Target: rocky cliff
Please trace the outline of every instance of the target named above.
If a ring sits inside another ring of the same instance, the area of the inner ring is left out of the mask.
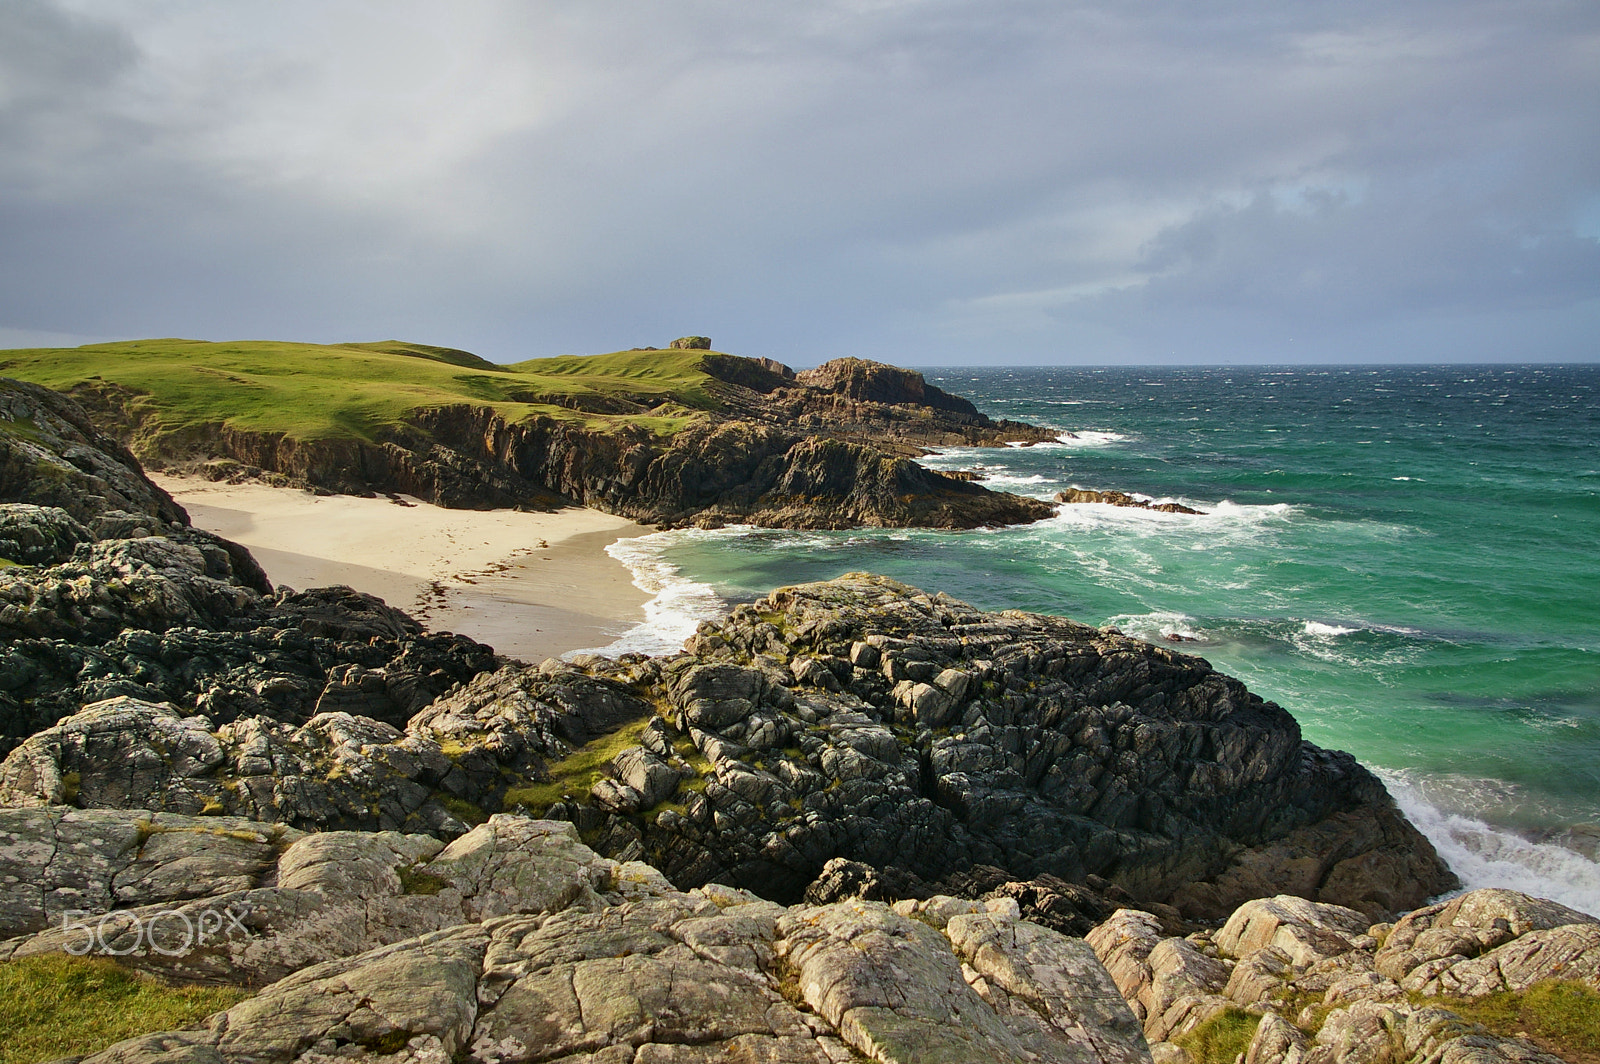
[[[450,507],[548,506],[574,501],[663,526],[747,523],[778,527],[896,526],[962,528],[1032,522],[1054,512],[1046,502],[989,490],[924,468],[913,461],[931,447],[950,445],[994,446],[1051,439],[1055,434],[1028,424],[991,420],[966,401],[927,384],[920,374],[859,359],[840,359],[799,375],[772,361],[708,352],[697,363],[703,382],[702,408],[685,428],[663,437],[646,423],[610,422],[604,428],[547,416],[509,422],[490,404],[459,403],[419,407],[400,422],[369,426],[368,437],[302,439],[284,432],[245,431],[221,423],[168,432],[161,426],[159,401],[104,380],[82,381],[71,393],[150,464],[208,468],[215,476],[265,471],[297,483],[340,492],[402,491]],[[647,416],[665,400],[643,388],[637,395],[526,395],[587,412]]]

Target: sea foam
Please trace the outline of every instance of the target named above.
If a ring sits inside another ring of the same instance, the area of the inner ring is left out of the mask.
[[[688,579],[664,557],[665,551],[674,544],[690,539],[717,534],[696,530],[673,530],[615,542],[605,550],[631,571],[634,585],[652,596],[644,605],[645,619],[605,646],[570,652],[566,657],[581,653],[593,653],[614,658],[626,653],[653,655],[674,654],[682,650],[683,643],[703,621],[720,619],[730,608],[710,585]]]
[[[1575,851],[1553,843],[1531,841],[1471,817],[1442,810],[1428,801],[1421,786],[1407,774],[1382,770],[1378,771],[1403,813],[1422,832],[1461,879],[1465,890],[1499,887],[1553,900],[1590,914],[1600,914],[1600,864]]]

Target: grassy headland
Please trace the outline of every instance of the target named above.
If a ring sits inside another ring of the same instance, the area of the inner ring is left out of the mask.
[[[591,356],[562,356],[499,366],[463,351],[393,341],[329,345],[272,341],[208,342],[178,339],[153,339],[77,347],[0,351],[0,376],[12,376],[61,390],[116,388],[132,393],[130,401],[156,433],[167,434],[218,424],[240,431],[280,433],[297,440],[345,439],[374,440],[382,428],[402,424],[417,410],[460,404],[489,407],[512,425],[540,415],[601,430],[622,425],[641,426],[658,435],[671,435],[716,405],[701,364],[708,352],[681,350],[627,351]]]

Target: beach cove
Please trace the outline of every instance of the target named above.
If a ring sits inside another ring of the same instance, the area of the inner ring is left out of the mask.
[[[591,508],[574,507],[548,512],[452,510],[408,497],[326,495],[256,483],[233,484],[155,473],[151,478],[188,511],[195,525],[247,546],[275,585],[296,588],[344,585],[378,597],[422,621],[430,630],[456,632],[490,645],[501,654],[532,662],[580,649],[607,645],[645,619],[644,605],[650,596],[635,586],[630,570],[605,550],[614,543],[651,533],[649,527]]]

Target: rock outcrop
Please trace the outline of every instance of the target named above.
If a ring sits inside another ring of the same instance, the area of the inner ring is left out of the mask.
[[[593,737],[648,712],[648,706],[617,679],[603,679],[554,662],[541,670],[508,670],[433,702],[397,726],[340,709],[325,709],[298,726],[264,715],[243,716],[219,726],[211,717],[124,696],[96,703],[25,740],[0,765],[0,807],[43,807],[65,803],[87,809],[148,809],[184,815],[217,814],[285,822],[304,830],[404,830],[454,839],[489,810],[502,808],[509,790],[541,777],[547,764]],[[338,704],[339,683],[330,682],[318,705]],[[357,673],[355,679],[390,678],[375,671]]]
[[[185,512],[146,477],[122,445],[93,431],[81,409],[57,392],[0,381],[0,495],[17,501],[0,502],[0,558],[11,564],[0,566],[0,752],[88,704],[117,696],[174,704],[205,715],[214,727],[251,715],[301,725],[318,712],[343,711],[401,724],[451,687],[496,664],[492,649],[460,636],[428,634],[406,614],[345,588],[276,593],[244,547],[190,526]]]
[[[1146,903],[1169,903],[1190,919],[1218,918],[1279,882],[1311,898],[1351,905],[1376,917],[1412,907],[1455,883],[1426,840],[1402,818],[1378,780],[1348,756],[1304,744],[1292,716],[1213,670],[1204,660],[1062,619],[1017,613],[991,614],[878,577],[859,574],[783,590],[702,628],[688,643],[689,655],[664,662],[656,702],[663,708],[636,757],[658,761],[682,780],[673,799],[657,804],[628,788],[605,788],[549,812],[575,821],[603,852],[646,858],[683,886],[717,879],[793,900],[835,856],[935,881],[976,864],[995,866],[1015,881],[1047,874],[1073,884],[1097,875]]]
[[[1254,900],[1237,909],[1219,930],[1166,938],[1152,915],[1123,909],[1086,938],[1142,1024],[1157,1059],[1188,1059],[1173,1042],[1230,1009],[1262,1017],[1244,1059],[1250,1064],[1390,1064],[1428,1061],[1556,1063],[1557,1058],[1522,1039],[1498,1036],[1427,999],[1478,998],[1556,978],[1580,982],[1600,991],[1600,920],[1554,903],[1507,890],[1486,888],[1406,914],[1396,924],[1372,924],[1363,913],[1288,895]]]
[[[492,650],[463,636],[425,633],[413,619],[347,587],[263,594],[251,583],[241,583],[229,552],[206,539],[168,530],[158,536],[79,543],[71,559],[55,566],[0,568],[0,749],[6,749],[87,704],[117,696],[171,703],[205,715],[214,726],[254,716],[301,725],[318,712],[343,711],[401,724],[450,688],[497,664]]]
[[[129,449],[96,429],[85,410],[61,394],[34,384],[0,377],[0,503],[23,503],[62,509],[75,521],[88,526],[105,513],[116,512],[153,518],[162,527],[176,521],[187,526],[187,515],[168,495],[150,481]],[[0,556],[16,562],[27,560],[8,556],[0,549]]]
[[[172,981],[261,985],[259,992],[192,1030],[142,1035],[87,1058],[95,1063],[369,1060],[424,1064],[555,1060],[611,1064],[762,1061],[828,1064],[862,1058],[909,1064],[966,1061],[1149,1064],[1138,1024],[1088,945],[1020,919],[1014,904],[937,899],[894,906],[861,901],[786,909],[748,893],[716,885],[680,893],[649,866],[606,860],[583,846],[570,825],[500,816],[446,846],[427,836],[333,832],[307,836],[269,825],[141,814],[0,810],[0,873],[29,884],[0,903],[1,957],[91,948]],[[214,927],[203,945],[189,927]]]

